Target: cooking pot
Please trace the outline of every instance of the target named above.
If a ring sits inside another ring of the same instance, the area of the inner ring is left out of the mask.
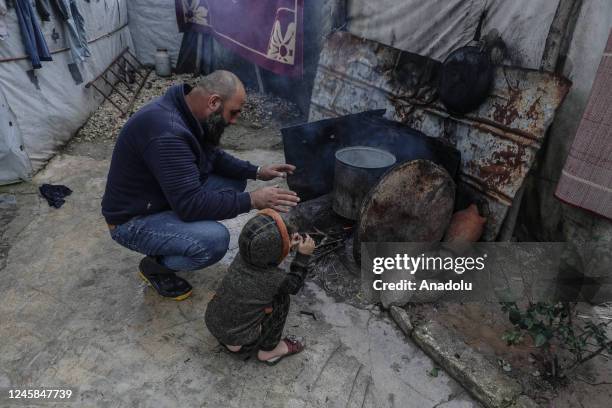
[[[335,153],[335,167],[332,208],[340,216],[353,220],[357,220],[363,200],[369,191],[386,171],[396,163],[396,157],[387,151],[367,146],[353,146],[340,149]]]
[[[474,38],[469,45],[461,47],[451,52],[442,65],[440,80],[438,91],[440,99],[448,110],[452,113],[462,115],[474,110],[484,102],[490,92],[494,77],[494,69],[488,50],[484,49],[480,43],[482,25],[487,13],[486,8],[481,15]]]

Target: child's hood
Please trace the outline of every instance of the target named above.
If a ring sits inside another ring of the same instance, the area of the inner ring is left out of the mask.
[[[286,226],[280,215],[275,211],[271,209],[266,209],[261,211],[255,216],[247,222],[243,228],[239,237],[239,249],[242,259],[247,263],[255,266],[262,267],[276,266],[286,257],[289,251],[290,243],[289,234]]]

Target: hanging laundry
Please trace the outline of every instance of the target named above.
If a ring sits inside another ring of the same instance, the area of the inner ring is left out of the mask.
[[[85,23],[84,19],[77,6],[76,0],[53,0],[66,26],[68,43],[69,44],[74,62],[84,61],[86,57],[92,56],[88,47],[88,42],[86,34]]]
[[[612,143],[612,29],[609,34],[608,41],[593,83],[587,105],[585,109],[559,180],[555,194],[557,198],[564,202],[587,210],[612,220]]]
[[[29,0],[15,0],[15,7],[23,41],[26,52],[30,59],[34,69],[42,68],[41,61],[52,61],[46,41],[35,16],[31,4]]]
[[[51,9],[49,2],[49,0],[36,0],[36,8],[39,15],[40,15],[41,21],[50,21]]]
[[[0,40],[5,40],[8,36],[8,28],[6,22],[6,15],[8,10],[7,7],[5,0],[0,0]]]

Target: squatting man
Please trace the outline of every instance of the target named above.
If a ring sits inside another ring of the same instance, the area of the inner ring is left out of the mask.
[[[163,297],[182,300],[192,295],[192,287],[185,279],[176,275],[175,271],[192,271],[212,265],[221,259],[228,250],[229,232],[218,220],[233,218],[252,209],[269,209],[285,212],[300,201],[295,192],[271,186],[261,188],[251,192],[244,192],[247,179],[271,180],[295,171],[295,166],[288,164],[256,165],[236,158],[219,148],[220,140],[225,128],[236,123],[246,99],[245,87],[233,73],[226,71],[216,71],[199,79],[195,87],[185,84],[171,86],[163,96],[145,105],[130,118],[121,130],[114,149],[102,204],[102,212],[113,240],[130,249],[146,255],[139,265],[140,276]]]

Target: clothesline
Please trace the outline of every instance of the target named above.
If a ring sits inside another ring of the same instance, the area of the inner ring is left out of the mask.
[[[89,44],[93,43],[101,39],[109,37],[119,31],[128,26],[128,23],[126,23],[121,26],[109,32],[87,41],[88,45]],[[0,59],[0,63],[18,61],[18,60],[29,59],[30,57],[26,55],[22,56],[5,58],[4,59]],[[71,50],[70,47],[65,47],[56,50],[50,51],[51,55]]]

